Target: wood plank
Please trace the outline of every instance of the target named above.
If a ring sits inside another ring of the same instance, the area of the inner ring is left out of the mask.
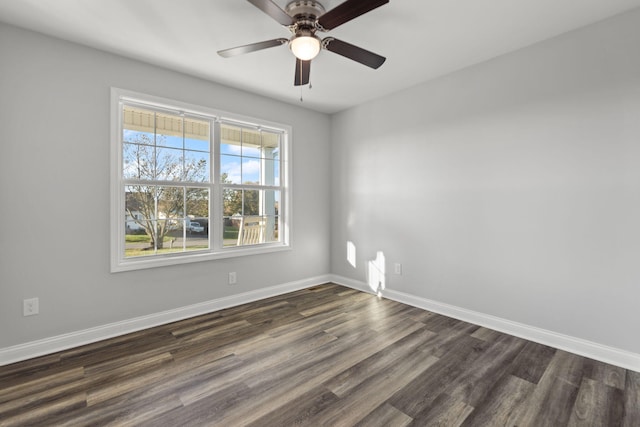
[[[388,402],[401,411],[413,418],[419,415],[425,408],[430,406],[443,391],[448,386],[467,370],[474,360],[479,357],[483,349],[484,342],[468,335],[462,335],[456,341],[455,345],[428,369],[418,375],[406,386],[390,397]]]
[[[13,414],[0,414],[0,426],[5,427],[37,425],[44,425],[45,421],[58,414],[65,413],[81,408],[86,407],[86,394],[82,392],[79,393],[75,392],[61,397],[51,401],[47,401],[35,407],[31,407]]]
[[[219,423],[220,416],[225,413],[228,408],[237,406],[246,399],[250,392],[249,388],[242,382],[235,382],[219,389],[215,393],[209,394],[189,405],[176,407],[171,410],[160,415],[135,424],[135,425],[152,427],[163,426],[198,427],[216,425],[225,425]]]
[[[404,387],[418,375],[436,363],[438,359],[433,356],[424,357],[420,352],[408,352],[394,364],[387,365],[385,369],[373,373],[363,381],[350,389],[348,393],[343,394],[339,400],[310,419],[309,425],[329,425],[333,426],[342,425],[348,426],[353,425],[388,399],[396,392]]]
[[[489,342],[487,349],[483,352],[471,363],[467,367],[465,371],[446,387],[445,392],[458,401],[466,403],[472,407],[476,407],[480,401],[484,399],[488,393],[502,377],[507,375],[508,368],[527,342],[515,337],[502,334],[496,341]]]
[[[115,426],[119,427],[140,425],[145,421],[161,416],[176,408],[183,407],[175,395],[161,395],[151,399],[133,399],[129,396],[112,399],[93,406],[80,408],[72,412],[63,412],[55,416],[46,417],[46,426],[71,427]]]
[[[39,392],[46,389],[78,380],[84,379],[85,371],[83,367],[79,367],[60,371],[56,370],[48,375],[46,371],[41,373],[34,378],[30,376],[26,376],[22,382],[12,382],[11,384],[3,382],[0,391],[0,403],[9,402],[12,400],[21,398],[28,395]]]
[[[470,335],[473,337],[480,339],[484,341],[493,341],[497,339],[504,334],[500,332],[484,327],[480,327],[480,328]]]
[[[403,427],[408,425],[414,420],[385,401],[355,425],[355,427],[387,427],[391,426],[396,427]]]
[[[323,387],[319,386],[308,391],[293,399],[249,424],[248,427],[277,426],[291,426],[310,425],[308,421],[325,409],[335,404],[339,399],[335,394]]]
[[[119,368],[111,372],[101,374],[96,377],[88,377],[92,383],[87,392],[87,404],[90,406],[142,387],[149,387],[157,383],[162,382],[169,371],[170,365],[173,361],[171,354],[165,353],[160,357],[139,362],[130,367]],[[142,371],[137,371],[138,367]]]
[[[511,374],[530,382],[534,384],[538,383],[556,353],[556,349],[540,344],[532,342],[527,342],[525,346],[516,358],[510,371]]]
[[[493,389],[488,392],[484,400],[480,401],[472,412],[463,422],[462,426],[517,426],[517,420],[521,418],[526,410],[526,404],[528,399],[535,389],[535,385],[518,377],[511,375],[507,375],[500,380]]]
[[[527,409],[518,420],[517,425],[545,426],[550,425],[566,425],[569,420],[578,392],[584,359],[561,350],[557,351],[527,403]]]
[[[624,368],[618,367],[602,362],[585,358],[583,368],[583,375],[586,377],[618,389],[625,390],[626,371]]]
[[[624,397],[624,412],[622,425],[625,427],[635,427],[640,426],[640,373],[627,370],[626,375],[626,381]]]
[[[401,362],[403,355],[413,353],[422,344],[424,340],[432,337],[434,333],[423,328],[417,330],[397,341],[394,345],[385,347],[380,351],[345,370],[324,383],[324,387],[341,397],[351,393],[353,389],[376,373],[385,372],[391,367]]]
[[[583,378],[568,425],[569,427],[606,426],[616,426],[621,425],[624,412],[623,391],[600,382],[587,378]]]
[[[411,426],[439,426],[456,427],[462,424],[474,408],[455,397],[450,396],[446,393],[442,393],[437,397],[429,407],[425,407],[422,411],[415,416]]]

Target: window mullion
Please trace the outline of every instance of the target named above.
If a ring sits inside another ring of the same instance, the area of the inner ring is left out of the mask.
[[[209,229],[214,231],[210,235],[210,244],[214,251],[222,250],[224,238],[223,209],[224,209],[223,191],[221,179],[220,160],[221,131],[219,120],[213,120],[213,131],[211,137],[211,149],[210,157],[211,161],[210,174],[211,191],[210,198],[210,214],[213,224],[213,230],[210,223]]]

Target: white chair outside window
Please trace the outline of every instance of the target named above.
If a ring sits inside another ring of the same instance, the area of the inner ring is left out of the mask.
[[[265,238],[266,222],[265,218],[258,216],[243,216],[239,228],[237,246],[257,244],[265,242]]]

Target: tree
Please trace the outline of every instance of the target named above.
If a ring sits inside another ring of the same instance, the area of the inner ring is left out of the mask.
[[[223,191],[223,196],[224,202],[223,213],[225,217],[230,217],[234,215],[240,215],[244,216],[249,215],[259,215],[259,190],[225,188]],[[226,174],[222,174],[222,183],[230,183]]]
[[[179,228],[187,214],[208,217],[208,190],[194,187],[174,186],[170,184],[156,185],[153,181],[174,182],[208,182],[207,169],[207,159],[182,157],[188,152],[167,147],[165,136],[156,135],[155,144],[151,134],[137,132],[123,145],[124,179],[137,181],[141,183],[129,184],[126,188],[126,212],[132,220],[142,228],[149,238],[151,248],[163,248],[164,237],[171,231]]]

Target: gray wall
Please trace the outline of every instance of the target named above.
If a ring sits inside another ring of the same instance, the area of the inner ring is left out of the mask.
[[[329,273],[330,198],[328,177],[330,121],[328,116],[134,61],[0,24],[0,348],[189,305],[230,295],[309,278]],[[115,274],[109,272],[109,197],[110,86],[118,87],[286,124],[293,126],[293,200],[294,228],[292,251]],[[40,316],[22,317],[22,299],[40,297]],[[238,285],[231,287],[226,284],[228,271],[238,272]]]
[[[367,264],[380,251],[385,254],[387,288],[638,353],[639,353],[640,297],[640,54],[640,10],[570,33],[343,112],[332,117],[332,272],[354,280],[367,281]],[[346,261],[346,241],[354,242],[358,255],[355,269]],[[403,275],[393,275],[393,264],[403,263]]]

